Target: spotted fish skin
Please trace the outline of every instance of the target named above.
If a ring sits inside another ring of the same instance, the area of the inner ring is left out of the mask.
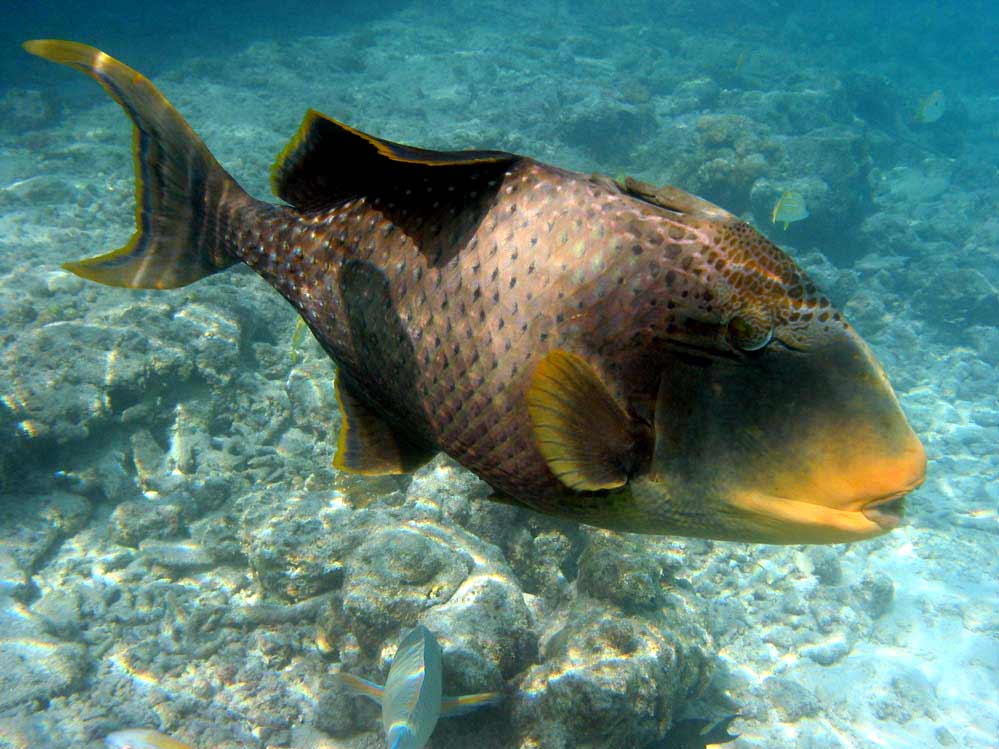
[[[693,312],[713,309],[707,278],[723,254],[719,244],[737,237],[704,240],[705,231],[621,191],[615,184],[521,158],[496,178],[486,203],[469,213],[468,239],[459,246],[442,246],[443,262],[433,263],[437,254],[419,246],[382,213],[377,199],[360,198],[315,215],[254,205],[232,222],[231,243],[236,255],[264,277],[294,305],[349,382],[393,422],[422,443],[448,453],[503,493],[545,510],[554,510],[564,491],[535,448],[524,398],[538,354],[553,349],[587,352],[623,402],[632,403],[637,415],[651,425],[656,383],[633,378],[656,358],[641,342],[659,333],[680,333]],[[803,293],[812,286],[784,259],[775,255],[774,271],[790,272]]]
[[[518,155],[499,152],[431,152],[381,140],[311,112],[273,169],[272,186],[288,206],[253,200],[221,168],[190,128],[145,78],[95,49],[67,42],[27,42],[28,52],[84,70],[120,102],[136,125],[136,160],[139,165],[138,229],[129,244],[113,253],[65,266],[83,277],[114,285],[162,289],[187,284],[242,260],[293,304],[338,368],[337,389],[348,427],[339,438],[338,466],[369,473],[405,471],[442,450],[488,482],[501,496],[537,510],[615,529],[785,543],[843,541],[875,535],[895,526],[898,498],[921,482],[926,458],[875,358],[841,315],[787,255],[742,220],[682,190],[571,172]]]
[[[361,198],[313,215],[253,205],[233,219],[229,243],[236,255],[271,283],[294,305],[347,379],[408,433],[454,457],[500,491],[548,510],[564,492],[534,448],[524,396],[537,355],[553,348],[584,352],[592,357],[616,395],[651,425],[657,384],[639,373],[655,370],[653,339],[677,336],[699,345],[696,321],[717,317],[721,307],[710,291],[728,265],[731,293],[751,297],[789,287],[803,302],[798,315],[806,320],[830,305],[782,252],[745,224],[717,227],[636,199],[607,180],[569,172],[522,158],[499,176],[487,204],[467,213],[477,223],[463,245],[441,247],[445,262],[439,263],[384,215],[377,200]],[[738,270],[746,261],[765,268],[767,276]],[[839,313],[828,313],[829,324],[839,324]]]

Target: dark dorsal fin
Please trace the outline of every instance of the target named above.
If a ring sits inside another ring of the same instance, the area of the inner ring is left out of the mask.
[[[519,157],[510,153],[495,151],[434,151],[407,146],[371,136],[309,109],[296,134],[279,156],[271,171],[272,189],[277,196],[301,211],[323,210],[343,201],[358,197],[379,198],[387,202],[403,196],[413,197],[439,187],[442,193],[455,192],[459,186],[468,189],[469,182],[483,180],[487,183],[503,173]]]

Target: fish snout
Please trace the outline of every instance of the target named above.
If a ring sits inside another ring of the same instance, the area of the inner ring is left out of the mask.
[[[851,331],[845,330],[808,350],[798,351],[771,345],[748,363],[686,370],[681,364],[665,373],[657,415],[656,471],[668,478],[675,492],[703,498],[715,507],[725,530],[711,533],[718,537],[774,543],[837,543],[878,536],[901,524],[906,495],[923,483],[926,467],[926,451],[909,424],[883,370],[864,343]]]
[[[886,460],[880,465],[874,465],[877,472],[875,485],[890,485],[898,488],[893,491],[869,501],[863,505],[861,512],[867,519],[876,524],[884,531],[889,531],[901,525],[905,510],[905,501],[908,494],[920,486],[924,481],[927,462],[924,447],[913,433],[912,437],[904,450],[892,459]]]

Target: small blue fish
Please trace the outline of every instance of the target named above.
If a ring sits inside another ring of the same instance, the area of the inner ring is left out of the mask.
[[[455,697],[442,696],[442,660],[441,649],[434,635],[421,624],[407,633],[401,641],[391,667],[384,687],[350,674],[340,672],[339,677],[348,688],[379,703],[382,707],[382,719],[387,749],[422,749],[431,735],[439,718],[460,715],[480,707],[495,704],[502,698],[499,692],[491,692]]]
[[[158,731],[150,729],[127,729],[114,732],[105,737],[105,749],[193,749],[190,745],[175,739]]]

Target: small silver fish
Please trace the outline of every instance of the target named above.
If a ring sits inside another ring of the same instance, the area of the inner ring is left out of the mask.
[[[106,749],[194,749],[188,744],[180,741],[153,729],[126,729],[113,732],[104,738]]]
[[[455,697],[442,696],[442,662],[441,649],[434,635],[421,624],[407,633],[401,641],[391,667],[384,687],[348,673],[340,672],[339,677],[348,688],[379,703],[382,708],[382,719],[387,749],[422,749],[431,735],[439,718],[460,715],[480,707],[497,703],[502,698],[499,692],[491,692]]]

